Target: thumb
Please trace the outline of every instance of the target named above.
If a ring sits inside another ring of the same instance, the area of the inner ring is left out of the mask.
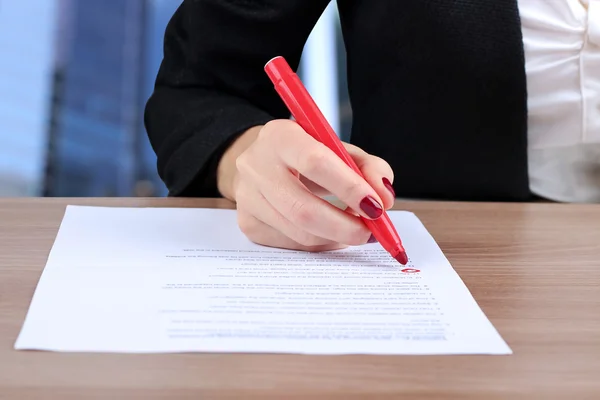
[[[390,208],[394,205],[395,197],[395,192],[393,188],[394,176],[393,170],[387,162],[381,158],[369,154],[357,147],[344,142],[344,146],[359,168],[368,184],[374,189],[383,201],[383,205],[386,210]]]

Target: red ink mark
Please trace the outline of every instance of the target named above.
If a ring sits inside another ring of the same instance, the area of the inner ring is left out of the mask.
[[[400,271],[407,274],[419,273],[420,271],[420,270],[412,268],[405,268]]]

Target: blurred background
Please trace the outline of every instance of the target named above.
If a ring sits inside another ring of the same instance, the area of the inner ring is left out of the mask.
[[[0,196],[51,196],[70,197],[165,196],[167,191],[157,174],[155,155],[149,144],[143,124],[143,109],[152,89],[162,57],[163,36],[167,23],[182,0],[0,0]],[[304,50],[299,74],[333,126],[343,139],[348,139],[351,121],[351,112],[346,89],[345,54],[336,7],[332,4],[324,14],[312,33]]]

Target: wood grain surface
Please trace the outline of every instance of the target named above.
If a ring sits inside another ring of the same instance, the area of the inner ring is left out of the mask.
[[[433,202],[398,203],[397,207],[415,212],[431,232],[488,317],[515,353],[509,356],[330,356],[210,354],[121,355],[14,351],[13,347],[67,204],[146,207],[231,207],[228,202],[220,200],[166,199],[0,199],[0,399],[209,399],[213,398],[300,399],[402,398],[407,399],[600,399],[600,205],[439,203]]]

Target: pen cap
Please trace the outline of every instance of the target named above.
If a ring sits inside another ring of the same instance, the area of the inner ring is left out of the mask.
[[[277,56],[267,62],[264,68],[267,74],[271,80],[275,85],[279,83],[283,79],[282,75],[292,75],[294,72],[286,61],[282,56]]]
[[[345,150],[342,143],[337,135],[297,75],[282,56],[277,56],[266,63],[264,70],[274,85],[275,89],[287,107],[298,124],[310,135],[318,141],[325,145],[335,153],[361,176],[362,174],[351,157]]]
[[[301,82],[299,78],[282,56],[277,56],[266,63],[264,70],[272,82],[276,91],[291,113],[295,120],[306,132],[320,142],[323,138],[318,127],[314,126],[316,120],[320,119],[318,115],[318,108],[310,95]],[[312,116],[306,115],[309,110],[314,114]]]

